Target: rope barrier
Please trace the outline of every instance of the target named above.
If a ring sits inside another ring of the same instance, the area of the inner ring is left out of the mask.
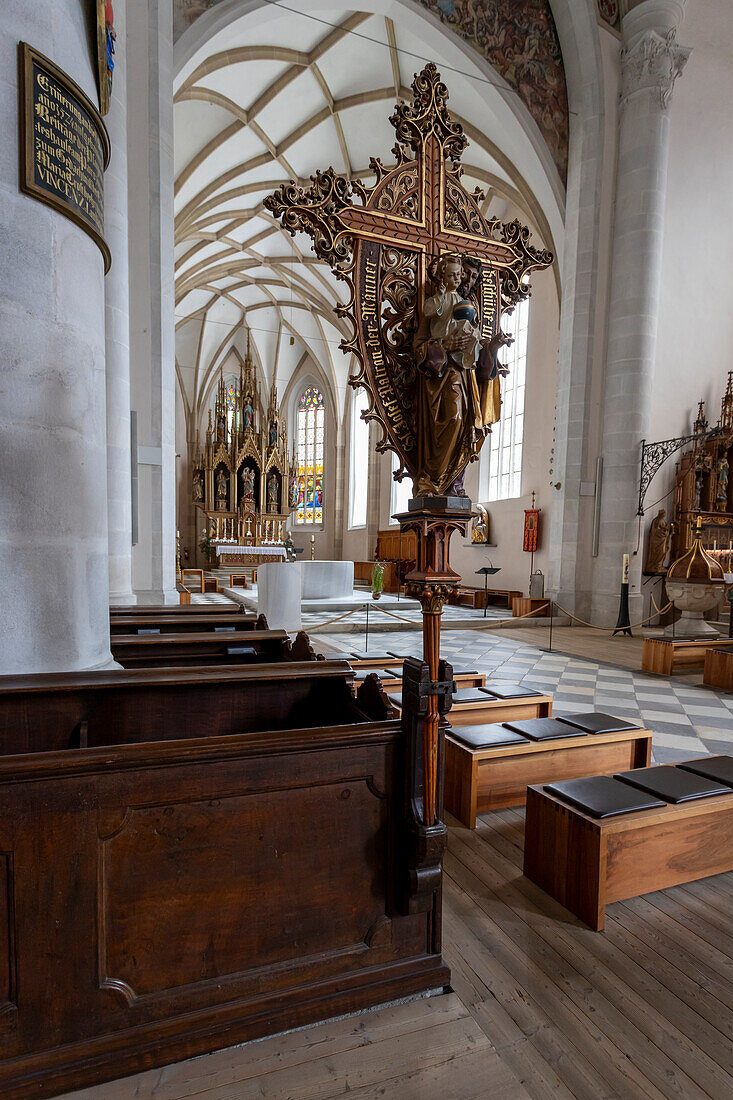
[[[356,607],[340,616],[333,618],[322,623],[314,624],[310,624],[306,629],[310,631],[341,621],[359,611],[363,611],[367,605],[361,605]]]
[[[595,626],[595,625],[578,617],[564,608],[559,603],[555,602],[555,606],[564,614],[571,619],[585,626],[593,629],[604,630],[609,628]],[[661,611],[658,609],[652,614],[646,618],[634,624],[629,624],[628,629],[634,629],[642,626],[648,623],[658,614],[664,614],[672,605],[671,600]]]

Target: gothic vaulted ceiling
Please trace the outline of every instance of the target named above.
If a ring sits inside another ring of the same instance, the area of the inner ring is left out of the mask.
[[[331,166],[348,176],[369,179],[368,162],[372,154],[388,162],[395,135],[388,121],[395,100],[408,97],[413,74],[428,59],[437,61],[450,88],[450,107],[471,139],[464,161],[467,190],[478,186],[486,193],[484,211],[502,217],[518,215],[530,223],[540,242],[558,252],[562,243],[562,200],[558,177],[542,140],[521,117],[522,108],[485,66],[474,65],[455,36],[419,9],[378,0],[370,12],[312,8],[307,13],[272,5],[255,8],[217,30],[190,54],[177,75],[175,92],[176,354],[179,382],[190,431],[202,423],[220,370],[234,370],[246,349],[246,329],[267,390],[275,376],[281,400],[297,368],[306,361],[329,387],[338,410],[342,407],[350,363],[338,347],[343,334],[335,312],[342,291],[327,269],[311,255],[308,238],[290,238],[263,208],[263,199],[281,183],[292,179],[304,183],[316,169]]]

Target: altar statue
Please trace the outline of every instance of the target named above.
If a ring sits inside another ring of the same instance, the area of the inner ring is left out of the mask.
[[[243,408],[243,422],[245,430],[254,428],[254,410],[251,396],[247,394]]]
[[[243,498],[247,500],[254,500],[255,480],[254,470],[245,466],[242,476]]]
[[[665,523],[666,509],[659,509],[658,513],[652,520],[650,526],[648,547],[644,570],[644,574],[663,574],[665,570],[665,563],[674,525]]]
[[[216,480],[216,489],[217,501],[226,500],[227,494],[227,479],[222,469],[220,468],[217,473]]]
[[[277,505],[278,484],[276,476],[273,471],[268,481],[267,495],[268,497],[268,505]]]
[[[195,469],[193,477],[193,484],[192,488],[193,492],[193,502],[203,502],[204,498],[203,479],[200,471]]]
[[[496,350],[512,339],[499,332],[493,339],[482,342],[480,336],[478,303],[472,292],[481,270],[479,264],[465,263],[458,253],[446,253],[436,261],[433,271],[433,292],[425,301],[413,345],[419,371],[417,423],[419,476],[415,485],[416,495],[448,493],[464,497],[463,472],[470,458],[478,453],[483,439],[500,414],[499,375],[508,371],[497,361]]]
[[[728,509],[728,492],[729,470],[729,463],[726,455],[724,453],[719,460],[717,468],[716,510],[726,512]]]
[[[276,446],[277,442],[278,430],[277,420],[273,418],[269,423],[269,446],[272,447]]]

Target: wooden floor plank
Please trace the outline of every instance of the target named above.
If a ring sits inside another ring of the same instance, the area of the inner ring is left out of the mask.
[[[523,1085],[536,1097],[571,1095],[590,1098],[615,1097],[624,1093],[662,1098],[663,1094],[649,1087],[640,1073],[617,1059],[615,1050],[607,1049],[608,1056],[599,1067],[598,1051],[605,1038],[590,1020],[583,1021],[571,1005],[566,1004],[540,970],[517,961],[501,930],[476,906],[470,911],[459,887],[450,884],[447,890],[447,905],[455,906],[462,933],[460,947],[461,961],[469,971],[472,990],[484,986],[482,1002],[466,1002],[468,980],[454,986],[488,1034],[501,1057],[507,1057],[507,1047],[491,1034],[496,1004],[513,1016],[526,1044],[519,1053],[520,1059],[526,1059],[528,1049],[537,1053],[535,1063],[522,1077]],[[515,1043],[508,1048],[512,1055],[517,1048]]]
[[[699,1049],[652,1004],[636,993],[632,985],[620,980],[608,963],[615,963],[616,969],[623,969],[623,959],[615,956],[606,941],[574,921],[570,936],[567,923],[562,921],[563,909],[521,876],[511,882],[512,867],[504,857],[486,843],[481,852],[464,848],[462,853],[469,874],[481,870],[480,880],[490,889],[501,888],[517,903],[525,902],[527,921],[522,947],[528,951],[534,936],[540,935],[558,954],[558,971],[562,976],[564,989],[578,1004],[596,1004],[595,1012],[604,1020],[603,1029],[622,1051],[630,1038],[639,1043],[647,1064],[645,1071],[659,1088],[673,1081],[674,1096],[712,1095],[733,1084],[733,1080],[704,1051]],[[696,1033],[705,1023],[688,1010],[686,1016]],[[659,986],[653,990],[655,996],[665,998]],[[595,953],[588,943],[588,936],[595,941]],[[677,1014],[686,1007],[676,1001]],[[644,983],[644,974],[636,974],[637,980]],[[563,965],[575,968],[563,972]],[[705,1040],[708,1045],[711,1037],[705,1033]],[[479,888],[472,883],[471,892]],[[455,849],[462,843],[456,840]]]
[[[669,1057],[697,1083],[714,1095],[720,1090],[733,1086],[730,1045],[717,1029],[712,1028],[694,1011],[621,951],[617,950],[609,937],[595,933],[580,925],[576,934],[569,935],[565,927],[560,927],[554,940],[556,948],[589,978],[593,975],[594,984],[608,999],[667,1053]],[[482,822],[476,833],[489,841],[481,853],[486,855],[494,872],[500,875],[509,873],[513,864],[496,850],[506,842],[493,829],[493,822]],[[517,891],[527,899],[545,904],[552,901],[539,888],[522,877],[516,884]]]

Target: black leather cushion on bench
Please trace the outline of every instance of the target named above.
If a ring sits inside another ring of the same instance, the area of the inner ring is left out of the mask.
[[[383,661],[388,662],[392,659],[392,655],[387,652],[374,653],[354,651],[349,651],[351,657],[358,660]]]
[[[677,803],[730,792],[728,786],[670,765],[662,765],[615,774],[614,778],[659,797],[670,803]]]
[[[545,785],[544,790],[556,796],[596,818],[604,818],[637,811],[664,807],[665,803],[614,778],[607,776],[594,776]]]
[[[535,741],[573,737],[581,737],[586,736],[583,732],[556,718],[536,718],[503,723],[506,728]]]
[[[594,734],[610,733],[640,728],[636,723],[601,712],[584,712],[577,714],[570,714],[561,716],[563,721],[581,730],[585,733]]]
[[[528,739],[498,724],[492,724],[474,725],[466,727],[455,727],[450,730],[450,738],[462,743],[471,749],[478,749],[498,747],[529,743]]]
[[[678,768],[692,772],[727,785],[733,789],[733,757],[725,755],[719,755],[710,757],[704,760],[696,760],[689,762],[681,762],[677,764]]]
[[[526,697],[530,696],[535,697],[540,696],[542,693],[536,690],[520,685],[503,683],[499,681],[490,681],[478,689],[493,698],[502,699],[508,699]]]
[[[456,690],[452,696],[453,704],[480,703],[487,704],[490,700],[480,687],[469,687]]]

